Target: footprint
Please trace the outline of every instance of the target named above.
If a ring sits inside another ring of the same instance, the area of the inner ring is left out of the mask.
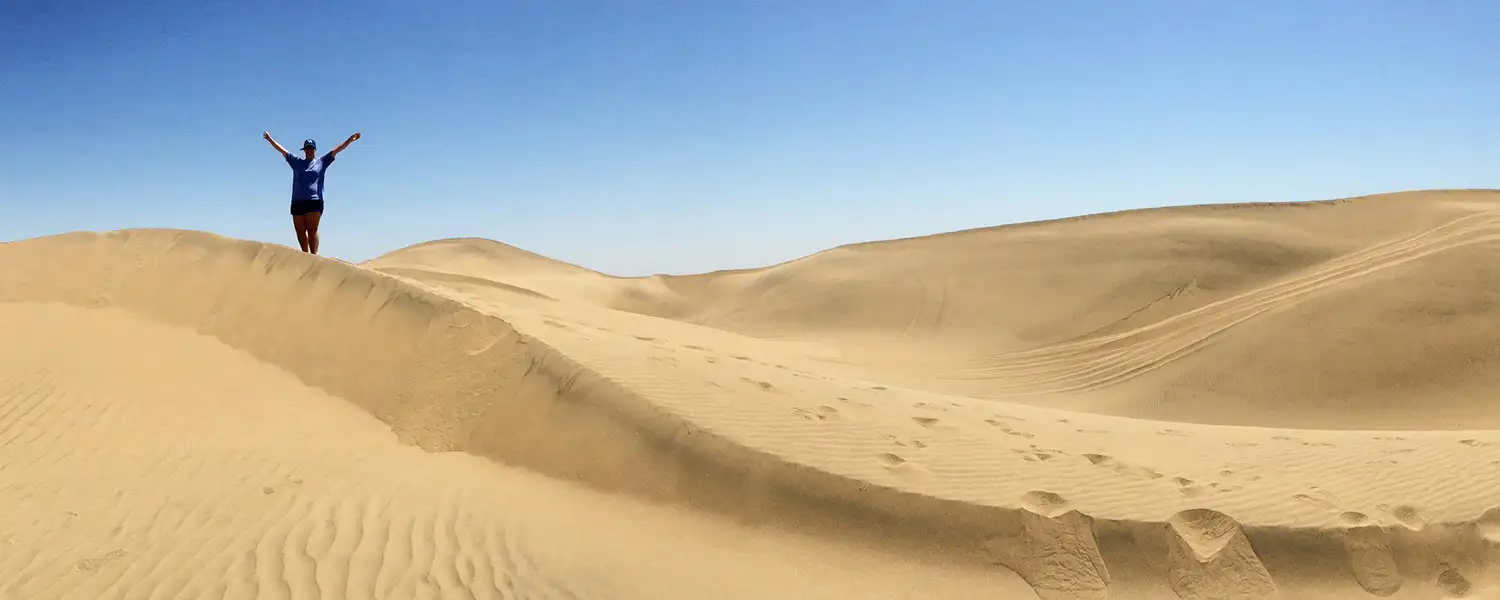
[[[1180,494],[1190,498],[1201,496],[1208,493],[1210,490],[1196,484],[1193,480],[1181,477],[1174,477],[1172,481],[1178,485]],[[1212,483],[1209,488],[1218,488],[1217,483]]]
[[[887,387],[883,386],[873,386],[870,388],[868,388],[872,391],[884,391],[888,389]]]
[[[833,407],[825,405],[821,405],[811,410],[799,407],[792,409],[794,413],[809,420],[823,421],[836,419],[841,416],[837,409]]]
[[[1335,511],[1339,508],[1330,501],[1307,494],[1296,494],[1292,498],[1324,510]]]
[[[1363,513],[1352,511],[1344,511],[1339,516],[1340,520],[1349,525],[1359,525],[1368,521],[1369,517]]]
[[[691,350],[700,351],[705,351],[705,348],[699,346],[693,345],[687,345],[683,347]]]
[[[273,487],[269,486],[262,486],[261,490],[264,495],[272,495],[277,491]]]
[[[1323,510],[1334,512],[1340,512],[1338,499],[1321,488],[1315,487],[1311,487],[1308,493],[1295,494],[1293,498]]]
[[[845,397],[837,397],[836,400],[841,403],[848,405],[852,405],[864,409],[868,409],[873,408],[874,405],[864,402],[857,402]]]
[[[634,338],[641,341],[648,342],[654,342],[659,339],[646,336],[636,335],[635,334]]]
[[[912,417],[913,421],[922,426],[930,429],[940,423],[939,419],[930,417]]]
[[[892,453],[881,453],[876,456],[877,460],[891,473],[908,480],[921,480],[928,479],[931,474],[924,468],[919,465],[910,462],[902,456]]]
[[[1157,431],[1157,435],[1164,436],[1190,437],[1190,433],[1184,431],[1173,429],[1162,429]]]
[[[1019,431],[1007,428],[1002,427],[1001,431],[1009,435],[1025,438],[1034,438],[1035,436],[1029,432]]]
[[[89,572],[95,571],[110,562],[123,558],[127,554],[124,550],[116,549],[100,556],[79,561],[77,565],[78,570]]]
[[[1415,507],[1404,505],[1394,507],[1392,514],[1401,524],[1411,530],[1416,531],[1423,529],[1427,524],[1425,520]]]
[[[927,444],[919,439],[906,436],[901,436],[894,434],[889,434],[884,437],[895,445],[903,447],[912,447],[920,449],[927,447]]]
[[[1190,509],[1177,513],[1168,519],[1168,526],[1181,542],[1185,543],[1200,563],[1220,555],[1238,537],[1244,542],[1239,524],[1229,516],[1210,509]],[[1235,594],[1241,598],[1248,595]]]
[[[1158,479],[1164,476],[1157,472],[1148,468],[1125,464],[1108,455],[1094,454],[1090,453],[1082,455],[1091,463],[1111,470],[1121,475],[1151,479]]]
[[[1452,569],[1446,569],[1436,577],[1436,585],[1444,591],[1448,596],[1457,598],[1467,596],[1472,589],[1471,583],[1459,573]]]
[[[1472,447],[1485,447],[1490,446],[1490,444],[1473,439],[1466,439],[1459,442],[1460,443]]]
[[[1022,458],[1028,462],[1047,461],[1062,453],[1060,451],[1048,449],[1040,449],[1033,445],[1030,450],[1022,449],[1011,449],[1011,452],[1022,455]]]
[[[944,412],[948,410],[946,407],[938,406],[923,402],[918,402],[912,406],[917,409]]]
[[[748,357],[742,356],[733,356],[732,358],[736,360],[745,361],[750,361],[752,360]]]
[[[1022,505],[1025,509],[1042,516],[1050,518],[1063,514],[1069,510],[1070,504],[1063,496],[1047,491],[1032,490],[1022,496]]]
[[[750,379],[741,376],[740,381],[757,385],[763,390],[769,390],[773,389],[773,385],[767,382],[759,381]]]

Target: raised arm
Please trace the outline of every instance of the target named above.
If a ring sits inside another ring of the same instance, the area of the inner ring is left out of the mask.
[[[268,132],[263,132],[263,138],[267,141],[279,152],[285,157],[288,153],[279,143],[274,140]]]
[[[337,147],[330,151],[330,154],[335,156],[342,151],[354,141],[360,138],[360,133],[354,133],[347,139]]]

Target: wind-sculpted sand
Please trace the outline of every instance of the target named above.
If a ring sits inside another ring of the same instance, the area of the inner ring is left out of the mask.
[[[1438,598],[1500,595],[1500,441],[1500,310],[1500,192],[1414,192],[1318,203],[1201,206],[1135,211],[847,246],[768,268],[685,276],[615,278],[483,239],[438,240],[355,265],[200,232],[147,230],[68,234],[1,244],[0,249],[0,598]]]

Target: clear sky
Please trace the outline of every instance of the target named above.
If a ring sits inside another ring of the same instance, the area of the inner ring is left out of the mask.
[[[1421,188],[1500,187],[1500,35],[1500,2],[1475,0],[1046,1],[946,0],[268,1],[263,2],[0,0],[0,241],[67,231],[147,227],[188,228],[297,246],[288,210],[292,174],[260,134],[267,129],[290,150],[309,136],[327,150],[357,130],[363,136],[328,170],[322,252],[356,262],[416,242],[445,237],[485,237],[614,274],[680,273],[766,265],[846,243],[1147,206],[1222,202],[1308,200]]]

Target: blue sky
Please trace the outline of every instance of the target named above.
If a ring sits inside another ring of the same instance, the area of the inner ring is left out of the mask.
[[[267,129],[288,148],[311,136],[327,149],[357,130],[363,135],[328,171],[322,253],[354,261],[435,237],[483,236],[614,274],[681,273],[765,265],[846,243],[1147,206],[1238,201],[1308,200],[1420,188],[1499,187],[1500,3],[1490,1],[1268,0],[1258,2],[871,0],[357,1],[248,2],[12,0],[0,4],[0,241],[67,231],[147,227],[190,228],[296,246],[288,213],[291,171],[260,136]]]

